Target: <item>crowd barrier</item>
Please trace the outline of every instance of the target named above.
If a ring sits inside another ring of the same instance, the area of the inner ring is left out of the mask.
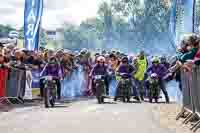
[[[25,70],[17,68],[9,68],[9,70],[5,68],[0,68],[0,103],[4,101],[6,101],[12,104],[13,102],[11,101],[16,101],[16,100],[22,103],[23,103],[23,100],[28,100],[41,99],[40,92],[40,70],[28,70],[30,69]],[[65,78],[65,80],[61,81],[61,94],[63,98],[71,98],[80,97],[84,96],[84,94],[86,90],[85,88],[86,80],[82,71],[78,71],[73,73],[71,78],[69,79]]]
[[[1,81],[0,90],[0,102],[6,101],[10,103],[15,100],[16,101],[23,103],[23,101],[22,100],[25,93],[25,88],[26,72],[27,71],[16,68],[12,68],[8,70],[7,68],[1,68],[0,71],[0,77]]]
[[[194,132],[198,129],[200,125],[200,66],[193,66],[193,68],[191,72],[183,70],[181,70],[181,74],[182,92],[183,96],[182,103],[182,109],[180,113],[177,116],[176,120],[177,120],[182,116],[185,114],[186,114],[185,121],[184,119],[183,124],[187,124],[188,123],[195,118],[197,118],[198,116],[199,121],[196,122],[191,128]]]

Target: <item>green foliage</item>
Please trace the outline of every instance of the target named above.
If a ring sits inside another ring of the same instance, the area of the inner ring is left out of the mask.
[[[40,46],[46,47],[45,46],[47,45],[48,41],[47,34],[44,29],[41,28],[40,31]]]
[[[0,23],[0,32],[3,33],[9,33],[11,31],[15,30],[12,26],[8,25],[1,25]]]
[[[24,39],[24,27],[21,27],[19,31],[19,39]]]
[[[136,47],[139,48],[143,47],[146,45],[150,45],[149,42],[153,43],[155,37],[161,33],[167,33],[169,25],[170,12],[170,8],[171,0],[145,0],[144,4],[139,1],[141,0],[111,0],[110,4],[106,2],[102,2],[99,7],[98,14],[97,18],[90,18],[82,22],[80,26],[76,26],[69,24],[65,24],[65,34],[64,32],[65,40],[65,47],[70,48],[81,48],[85,47],[94,48],[123,48],[132,49]]]

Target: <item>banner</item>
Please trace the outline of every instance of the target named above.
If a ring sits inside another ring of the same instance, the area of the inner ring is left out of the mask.
[[[181,34],[183,34],[184,30],[184,7],[183,0],[176,0],[176,42],[178,46],[181,40]]]
[[[33,99],[35,99],[39,98],[40,92],[40,70],[32,70],[31,74],[32,72],[32,95]]]
[[[32,75],[31,71],[26,71],[26,81],[25,94],[24,99],[30,100],[34,99],[32,97]]]
[[[183,0],[184,8],[184,32],[189,32],[187,33],[192,32],[193,32],[193,8],[194,2],[193,4],[194,0]]]
[[[171,8],[170,22],[169,29],[171,33],[171,35],[172,33],[175,38],[176,34],[176,0],[173,0],[172,9]]]
[[[38,50],[39,40],[39,35],[41,19],[43,11],[43,0],[25,0],[24,18],[24,47],[29,50]]]
[[[26,71],[20,69],[14,68],[12,68],[9,73],[9,75],[6,86],[7,87],[6,90],[6,97],[18,97],[23,98],[25,92],[26,78]]]
[[[0,97],[6,97],[6,83],[8,75],[8,70],[6,69],[0,68]]]
[[[170,41],[172,45],[173,48],[176,49],[176,0],[171,1],[174,3],[172,3],[171,12],[170,18],[169,31],[170,32],[169,37],[171,38]]]
[[[195,5],[194,10],[194,32],[196,33],[200,33],[200,0],[195,0],[194,3],[195,1],[194,7]]]

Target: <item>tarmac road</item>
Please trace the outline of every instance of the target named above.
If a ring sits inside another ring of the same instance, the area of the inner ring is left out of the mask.
[[[156,112],[155,107],[160,105],[145,103],[137,104],[139,103],[126,103],[116,102],[118,103],[97,104],[96,100],[82,100],[77,102],[67,103],[63,103],[57,104],[57,107],[48,109],[45,109],[42,105],[18,108],[12,110],[8,112],[4,112],[0,113],[0,132],[3,133],[175,133],[175,132],[179,133],[179,131],[175,129],[173,130],[169,128],[160,125],[160,119],[159,112]],[[180,133],[186,133],[181,131]]]

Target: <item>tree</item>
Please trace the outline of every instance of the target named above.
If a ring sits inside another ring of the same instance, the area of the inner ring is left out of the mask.
[[[140,43],[141,44],[146,45],[149,41],[149,39],[153,38],[158,34],[162,32],[166,32],[168,31],[170,14],[170,0],[146,0],[144,5],[142,4],[140,0],[112,0],[112,9],[114,9],[115,13],[115,14],[119,14],[124,17],[128,19],[131,26],[130,28],[135,38],[136,37]]]
[[[8,25],[1,25],[0,23],[0,32],[6,33],[10,33],[8,32],[15,30],[12,26]]]
[[[24,39],[24,27],[21,27],[19,31],[19,39]]]
[[[76,48],[80,48],[87,47],[87,40],[84,35],[84,32],[81,32],[79,28],[80,27],[75,26],[71,24],[65,23],[64,28],[64,39],[65,41],[64,48],[74,49]]]
[[[41,27],[40,31],[39,35],[40,33],[39,37],[40,35],[39,39],[41,40],[39,40],[40,44],[40,46],[45,47],[47,45],[48,41],[47,35],[46,31],[42,28]]]

